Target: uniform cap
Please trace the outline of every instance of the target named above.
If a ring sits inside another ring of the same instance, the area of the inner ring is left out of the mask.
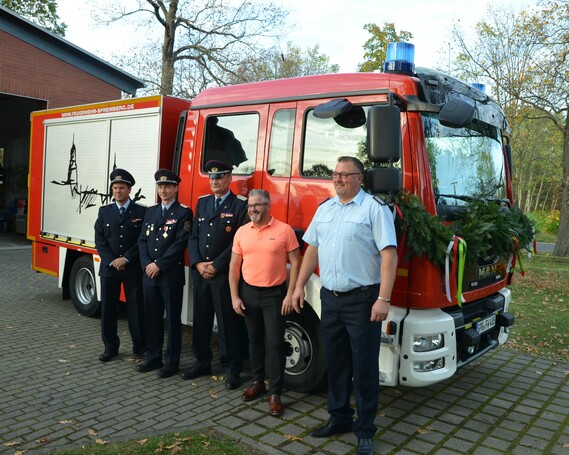
[[[155,180],[157,184],[174,184],[176,185],[181,182],[181,179],[175,174],[171,171],[167,169],[159,169],[154,175]]]
[[[135,183],[135,180],[131,174],[127,171],[123,169],[117,168],[111,172],[110,176],[111,186],[115,183],[124,183],[132,187]]]
[[[209,160],[205,165],[205,171],[209,174],[210,178],[219,178],[224,175],[232,172],[232,166],[220,161],[214,160]]]

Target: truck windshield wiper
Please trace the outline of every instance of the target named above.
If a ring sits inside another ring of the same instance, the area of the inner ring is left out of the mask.
[[[460,200],[469,202],[475,199],[471,196],[466,195],[446,194],[437,194],[436,197],[437,203],[439,199],[439,198],[444,197],[452,198]]]

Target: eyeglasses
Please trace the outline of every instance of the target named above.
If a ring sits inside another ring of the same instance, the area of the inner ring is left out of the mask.
[[[255,204],[249,204],[247,205],[247,209],[258,209],[263,206],[267,206],[269,204],[267,203],[257,203]]]
[[[349,173],[345,172],[337,173],[339,172],[333,172],[332,175],[332,179],[336,179],[341,178],[339,179],[343,180],[347,179],[348,176],[355,175],[361,175],[361,173],[359,172],[353,172]]]

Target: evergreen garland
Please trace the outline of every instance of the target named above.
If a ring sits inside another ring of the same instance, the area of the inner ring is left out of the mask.
[[[519,239],[518,249],[529,248],[533,238],[533,225],[527,216],[523,214],[519,208],[513,207],[509,209],[491,201],[472,201],[466,204],[461,215],[449,225],[444,224],[438,216],[429,214],[418,197],[408,192],[404,192],[395,197],[395,201],[400,210],[403,220],[400,215],[395,219],[396,228],[401,238],[405,235],[405,243],[411,254],[418,256],[425,256],[430,261],[440,266],[444,266],[448,244],[452,238],[453,234],[461,237],[466,241],[467,247],[466,257],[468,262],[475,264],[478,258],[492,256],[509,256],[515,252],[514,235]]]

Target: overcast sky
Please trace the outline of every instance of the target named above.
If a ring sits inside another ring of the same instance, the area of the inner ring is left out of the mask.
[[[406,30],[414,35],[416,66],[434,67],[436,63],[442,65],[448,60],[450,31],[455,21],[460,21],[465,30],[471,30],[477,21],[485,16],[488,5],[503,6],[517,11],[521,8],[537,4],[536,0],[433,0],[273,0],[290,11],[289,20],[293,31],[282,39],[282,48],[286,50],[286,44],[289,40],[305,49],[318,44],[321,52],[330,58],[330,62],[339,64],[341,72],[355,72],[358,64],[363,61],[363,45],[370,35],[362,28],[366,23],[374,23],[382,27],[384,22],[394,22],[397,30]],[[88,9],[76,0],[58,0],[59,17],[68,25],[66,40],[104,59],[109,57],[118,46],[127,46],[137,37],[128,33],[119,25],[102,29],[95,27],[90,18]],[[451,42],[450,48],[451,58],[453,50]]]

